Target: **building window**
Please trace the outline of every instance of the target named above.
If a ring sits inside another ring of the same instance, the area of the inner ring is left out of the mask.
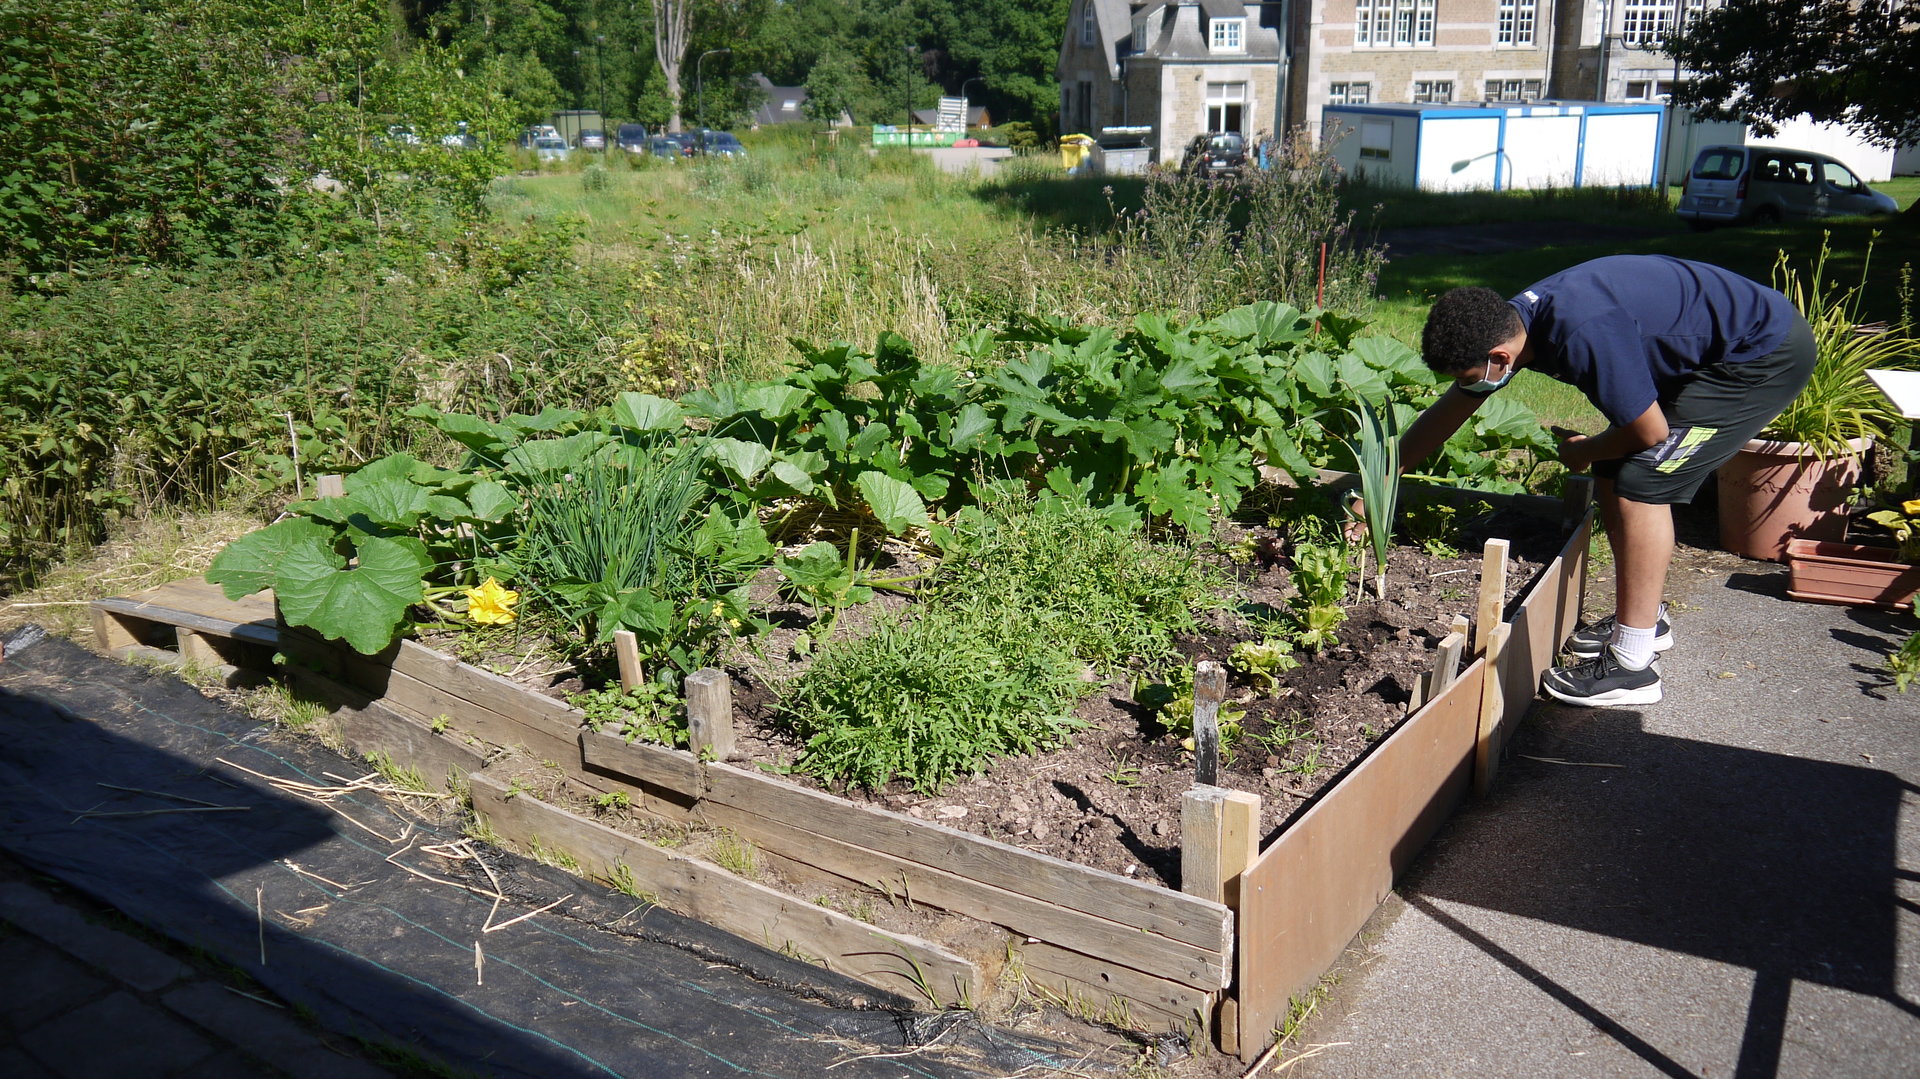
[[[1216,18],[1211,21],[1211,50],[1217,52],[1245,52],[1244,33],[1246,20],[1242,18]]]
[[[1533,46],[1537,9],[1536,0],[1500,0],[1498,11],[1497,34],[1497,44],[1509,46]]]
[[[1360,146],[1357,157],[1364,159],[1391,160],[1392,147],[1392,124],[1387,121],[1367,119],[1362,122],[1360,133]]]
[[[1368,104],[1370,100],[1370,82],[1332,82],[1329,88],[1328,105],[1355,105]]]
[[[1451,80],[1416,80],[1413,84],[1412,101],[1416,103],[1446,103],[1452,100],[1453,84]]]
[[[1148,43],[1148,35],[1149,21],[1143,18],[1134,20],[1133,25],[1131,43],[1131,51],[1136,54],[1144,52]]]
[[[1656,47],[1668,34],[1675,5],[1673,0],[1625,0],[1622,10],[1621,40],[1627,45],[1646,48]]]
[[[1096,24],[1094,0],[1084,0],[1081,24],[1081,45],[1089,47],[1096,43]]]
[[[1246,82],[1232,83],[1208,83],[1206,90],[1207,130],[1213,132],[1245,132],[1244,120],[1246,111]]]
[[[1394,47],[1431,46],[1434,42],[1436,14],[1435,0],[1356,0],[1355,27],[1355,46]]]
[[[1543,84],[1541,79],[1488,79],[1485,85],[1485,101],[1514,101],[1527,102],[1540,100],[1543,90]]]

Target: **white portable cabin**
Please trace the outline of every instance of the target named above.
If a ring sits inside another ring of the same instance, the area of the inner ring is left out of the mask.
[[[1659,103],[1623,104],[1573,101],[1425,104],[1329,105],[1323,110],[1323,131],[1332,142],[1333,157],[1346,172],[1379,183],[1437,191],[1481,189],[1505,190],[1601,186],[1653,186],[1658,174],[1665,110]]]

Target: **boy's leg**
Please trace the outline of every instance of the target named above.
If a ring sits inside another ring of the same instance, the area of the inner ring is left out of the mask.
[[[1672,514],[1670,505],[1639,502],[1619,496],[1612,480],[1602,479],[1596,482],[1596,491],[1616,566],[1615,618],[1618,624],[1651,630],[1656,625],[1675,544]]]

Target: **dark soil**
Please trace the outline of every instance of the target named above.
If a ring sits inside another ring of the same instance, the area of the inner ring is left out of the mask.
[[[1506,601],[1513,604],[1564,543],[1552,522],[1505,511],[1469,524],[1459,557],[1441,557],[1404,545],[1393,550],[1388,569],[1388,596],[1350,606],[1336,643],[1280,677],[1278,691],[1267,693],[1230,672],[1226,707],[1243,711],[1240,737],[1224,753],[1218,785],[1261,794],[1263,841],[1405,718],[1419,679],[1434,664],[1436,647],[1456,617],[1472,619],[1478,599],[1481,545],[1493,535],[1511,541]],[[1076,711],[1089,724],[1070,747],[1037,757],[1005,758],[929,797],[897,782],[879,790],[835,790],[843,796],[1133,878],[1179,888],[1181,796],[1195,784],[1193,754],[1134,701],[1130,683],[1107,683]],[[802,747],[780,718],[776,683],[798,669],[785,650],[804,622],[778,619],[790,626],[759,642],[763,657],[734,667],[737,759],[780,765],[799,758]],[[1224,665],[1234,644],[1259,638],[1242,617],[1228,610],[1175,644],[1189,664],[1210,658]],[[1235,564],[1218,559],[1238,582],[1237,603],[1283,607],[1291,590],[1286,565],[1280,560]],[[1230,550],[1243,535],[1270,540],[1271,528],[1228,526],[1217,539],[1219,551]],[[796,772],[794,782],[833,790]],[[844,615],[839,634],[860,632]]]

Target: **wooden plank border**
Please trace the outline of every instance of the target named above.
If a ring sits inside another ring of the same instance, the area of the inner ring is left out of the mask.
[[[982,999],[985,988],[977,965],[932,941],[888,931],[791,896],[697,858],[663,849],[508,787],[483,771],[469,775],[475,814],[501,839],[524,849],[560,850],[575,858],[584,874],[657,896],[659,904],[772,949],[793,952],[861,981],[921,999],[931,991],[934,1006],[969,1005]]]
[[[1311,988],[1389,893],[1394,880],[1461,799],[1469,786],[1486,662],[1478,659],[1442,692],[1377,745],[1334,787],[1326,791],[1269,846],[1241,880],[1238,1030],[1261,1035],[1238,1039],[1240,1056],[1249,1061],[1265,1048],[1269,1032],[1285,1021],[1289,999]]]
[[[936,824],[861,805],[760,773],[718,762],[704,764],[683,751],[627,742],[609,733],[582,734],[582,753],[588,766],[656,788],[675,790],[699,800],[697,813],[714,823],[722,823],[766,850],[863,883],[901,882],[916,900],[1003,926],[1053,944],[1106,957],[1147,974],[1208,991],[1226,987],[1232,975],[1233,918],[1223,905]]]

